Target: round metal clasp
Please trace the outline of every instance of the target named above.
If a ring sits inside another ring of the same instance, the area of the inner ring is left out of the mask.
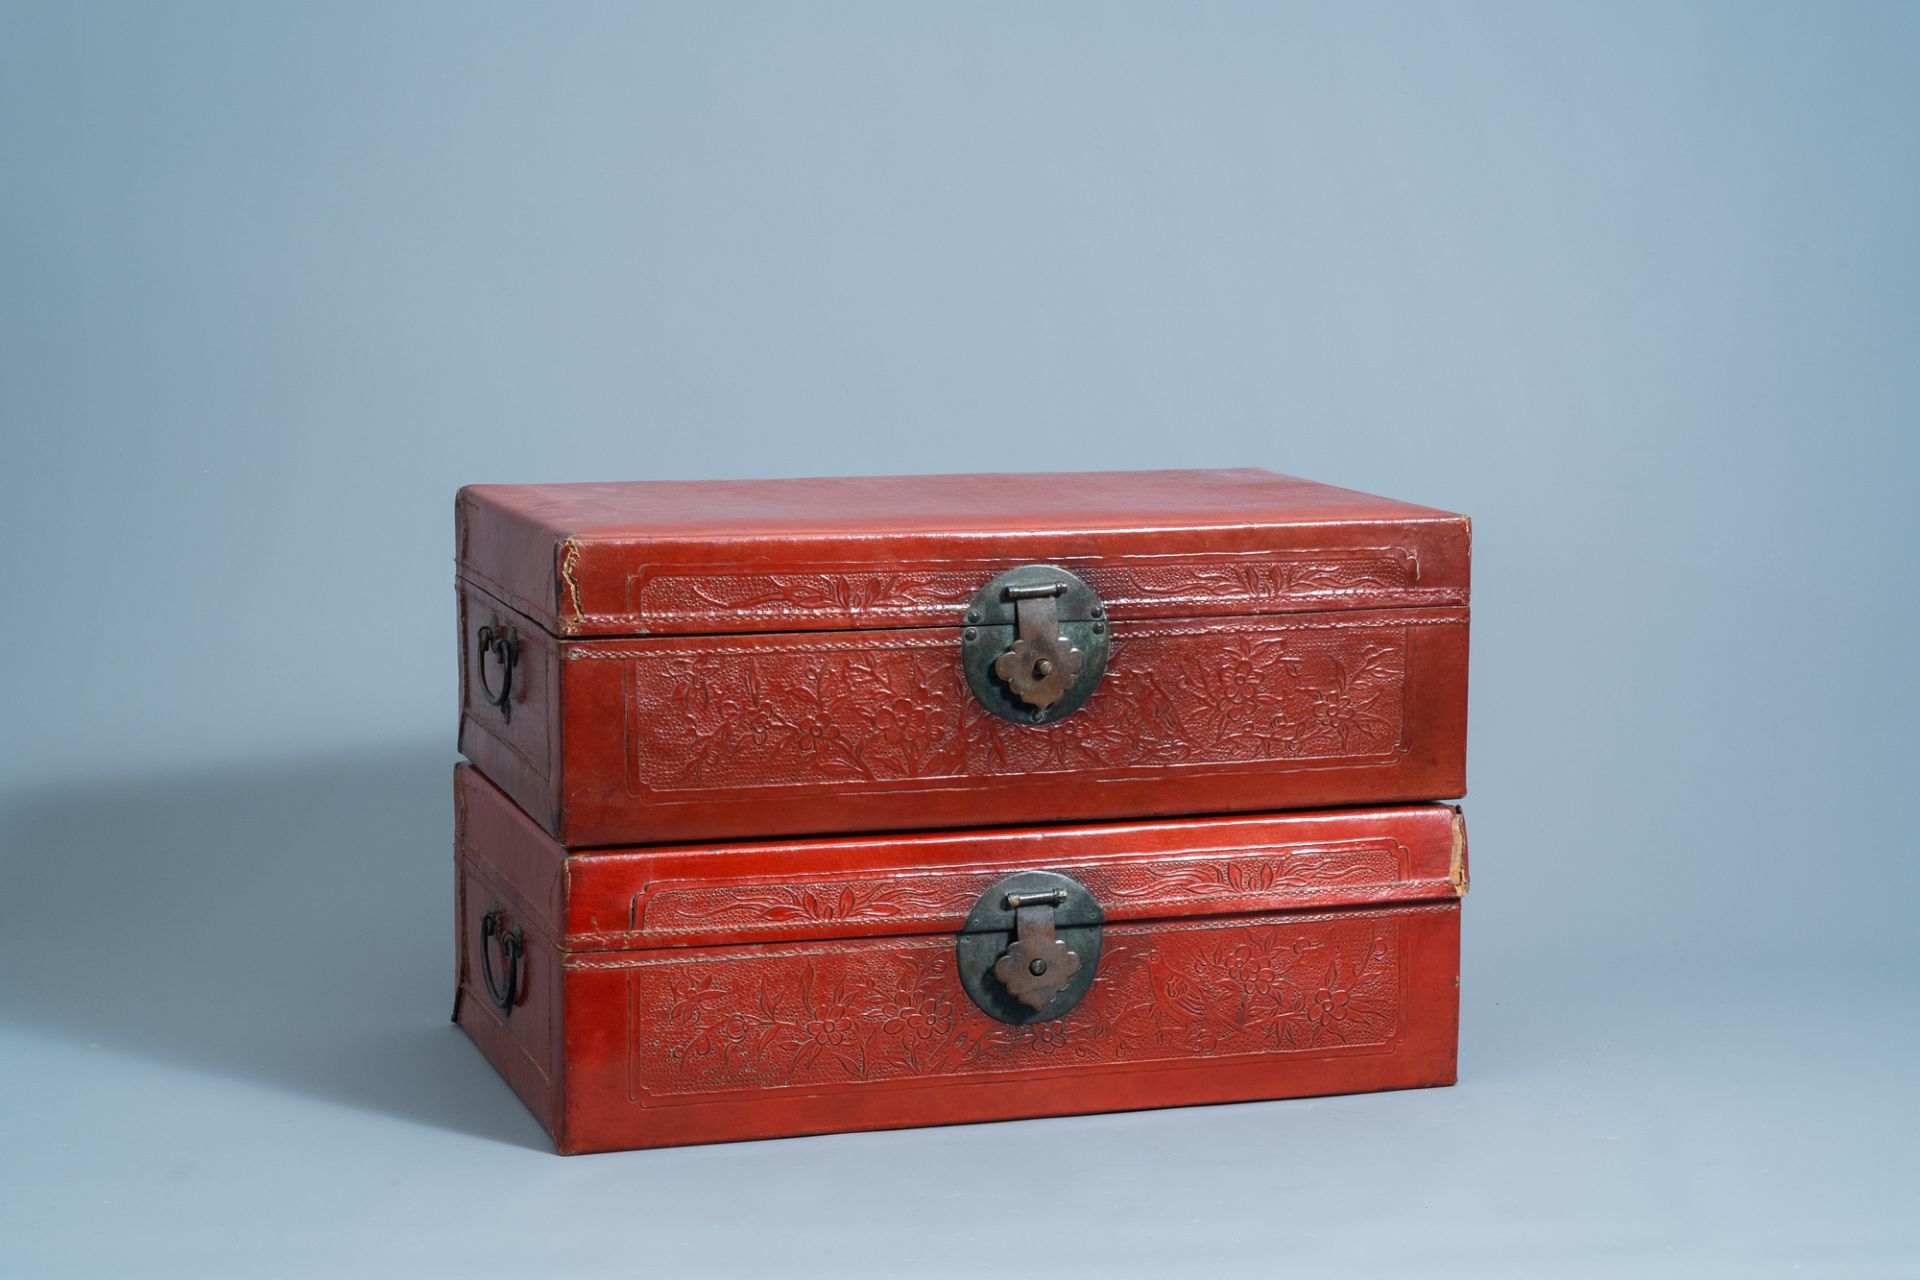
[[[1015,723],[1042,725],[1060,720],[1086,704],[1105,671],[1110,646],[1105,608],[1094,590],[1073,573],[1053,565],[1033,564],[1003,572],[983,587],[970,601],[962,631],[962,660],[969,686],[980,703],[992,714]]]
[[[1003,878],[978,898],[956,942],[956,966],[963,988],[981,1010],[1001,1022],[1024,1024],[1059,1018],[1075,1007],[1093,985],[1100,957],[1104,912],[1086,888],[1066,875],[1044,871],[1025,871]]]

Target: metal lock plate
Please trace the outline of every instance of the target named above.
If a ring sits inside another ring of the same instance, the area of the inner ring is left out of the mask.
[[[970,602],[962,634],[963,664],[969,684],[979,702],[996,716],[1023,724],[1047,724],[1067,716],[1087,703],[1105,670],[1110,642],[1104,608],[1095,591],[1077,576],[1056,566],[1037,564],[1012,569],[991,580]]]
[[[1002,1022],[1021,1024],[1055,1019],[1069,1012],[1084,996],[1094,981],[1100,955],[1104,912],[1086,888],[1064,874],[1032,870],[1005,877],[980,897],[968,917],[956,944],[957,969],[964,989],[982,1011]]]

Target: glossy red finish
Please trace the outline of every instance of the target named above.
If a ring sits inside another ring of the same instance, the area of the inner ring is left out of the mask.
[[[463,668],[461,750],[568,847],[1376,803],[1460,796],[1464,780],[1470,531],[1466,518],[1258,470],[469,487],[456,503]],[[973,592],[1004,569],[1030,561],[1060,564],[1087,580],[1107,604],[1112,650],[1106,675],[1085,709],[1044,728],[996,720],[974,702],[960,667],[960,623]],[[509,718],[480,697],[474,633],[485,623],[513,624],[522,640]]]
[[[1467,883],[1464,829],[1456,810],[1439,805],[1129,823],[609,850],[571,855],[473,768],[456,769],[459,985],[455,1016],[568,1153],[797,1134],[1448,1084],[1454,1077],[1457,1024],[1459,899]],[[1097,979],[1087,997],[1064,1018],[1016,1028],[975,1009],[954,975],[954,935],[977,896],[1007,872],[1056,869],[1084,883],[1108,913]],[[476,971],[481,918],[494,907],[525,934],[528,956],[510,1016],[493,1006]]]

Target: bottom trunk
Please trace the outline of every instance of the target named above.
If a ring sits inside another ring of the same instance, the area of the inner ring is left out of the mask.
[[[1441,1085],[1454,1081],[1464,842],[1456,813],[1441,806],[1015,831],[567,854],[476,773],[459,772],[460,1023],[568,1153],[814,1133]],[[955,935],[975,898],[1010,870],[1053,869],[1087,884],[1107,914],[1092,988],[1062,1017],[1022,1025],[994,1020],[975,1006],[957,975]],[[517,934],[518,958],[501,949],[506,934]]]

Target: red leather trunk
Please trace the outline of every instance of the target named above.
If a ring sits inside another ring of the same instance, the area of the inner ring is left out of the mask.
[[[461,750],[568,848],[1442,799],[1464,793],[1470,529],[1464,517],[1256,470],[467,487],[456,503],[463,668]],[[987,713],[969,687],[960,656],[970,600],[996,575],[1023,564],[1061,566],[1099,595],[1111,657],[1084,707],[1053,724],[1020,724]],[[503,706],[487,699],[502,679],[497,654],[475,640],[512,633],[514,668]]]
[[[1464,827],[1456,811],[1441,805],[695,846],[649,846],[570,854],[473,768],[456,769],[459,978],[456,1018],[568,1153],[798,1134],[1449,1084],[1455,1078],[1460,898],[1467,886]],[[1037,867],[1072,876],[1105,908],[1097,974],[1084,998],[1062,1017],[1018,1026],[982,1014],[960,985],[955,939],[973,904],[1005,874]],[[523,940],[513,973],[484,920]],[[501,1003],[479,971],[484,956]]]

